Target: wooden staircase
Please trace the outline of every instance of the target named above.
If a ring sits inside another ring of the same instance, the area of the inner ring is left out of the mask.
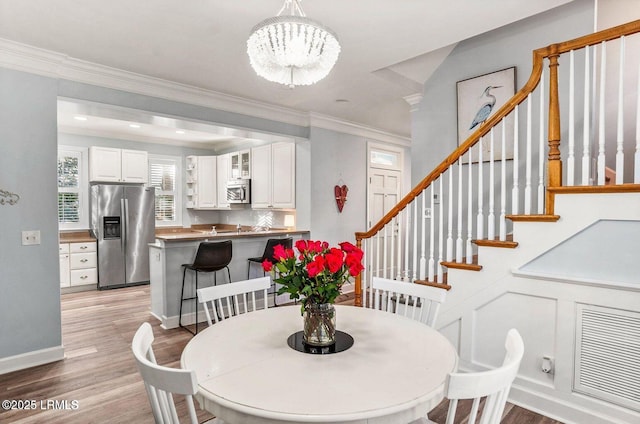
[[[578,127],[576,99],[568,98],[568,108],[560,103],[558,70],[560,57],[567,56],[574,71],[574,52],[585,50],[584,69],[588,68],[598,49],[604,50],[607,43],[616,43],[640,32],[640,20],[576,39],[551,45],[534,51],[532,73],[524,87],[510,100],[490,117],[463,143],[415,187],[377,223],[367,231],[355,233],[356,242],[365,252],[365,271],[356,281],[356,305],[361,304],[364,291],[373,275],[452,289],[446,273],[450,268],[481,272],[483,264],[477,253],[479,247],[517,248],[519,241],[508,236],[515,222],[556,222],[561,218],[554,213],[556,196],[562,194],[613,193],[635,191],[640,183],[640,154],[636,153],[632,181],[625,182],[621,156],[634,154],[623,150],[624,144],[617,140],[616,162],[621,170],[605,167],[604,140],[600,134],[588,134],[589,128],[584,128],[585,139],[598,139],[598,156],[589,156],[591,148],[585,144],[581,152],[574,134],[568,141],[569,152],[560,153],[560,125]],[[537,98],[540,104],[548,97],[548,105],[545,114],[532,114],[533,105]],[[604,103],[584,105],[584,111],[598,112],[603,121]],[[513,161],[507,164],[504,145],[513,145]],[[482,143],[491,145],[488,163],[483,162]],[[581,76],[571,74],[569,80],[572,93]],[[593,75],[594,85],[604,85],[603,75]],[[637,70],[627,71],[620,67],[620,79],[627,72],[637,79]],[[570,117],[560,116],[560,109],[570,109]],[[515,128],[512,134],[506,133],[507,121]],[[502,142],[501,157],[493,148]],[[539,143],[531,134],[540,129]],[[546,126],[546,143],[542,142],[542,130]],[[636,151],[640,151],[640,138],[636,144]],[[563,161],[568,171],[563,175]],[[545,74],[545,62],[549,70]],[[524,179],[520,174],[524,168]]]

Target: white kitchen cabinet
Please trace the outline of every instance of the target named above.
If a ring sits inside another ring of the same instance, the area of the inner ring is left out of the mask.
[[[230,154],[225,154],[217,156],[217,167],[216,171],[217,177],[217,207],[221,209],[230,208],[231,206],[227,199],[226,185],[229,178],[229,174],[230,170],[229,166],[230,162]]]
[[[78,242],[74,243],[60,243],[60,281],[61,287],[67,287],[93,284],[97,284],[97,261],[96,242]]]
[[[252,208],[260,209],[264,208],[283,209],[290,209],[295,208],[295,144],[282,142],[253,148],[251,154],[252,158],[251,165],[252,185],[251,189],[252,197]]]
[[[271,207],[272,175],[271,145],[266,145],[252,148],[252,155],[254,159],[252,162],[252,169],[251,173],[253,177],[251,183],[251,204],[252,208],[266,208]]]
[[[147,151],[129,150],[122,149],[121,153],[122,173],[122,182],[141,183],[145,184],[148,183],[148,155]]]
[[[217,204],[217,189],[216,185],[217,175],[216,177],[217,161],[216,156],[187,156],[186,181],[187,208],[200,209],[214,209]]]
[[[69,243],[62,243],[59,245],[60,273],[60,287],[70,287],[70,265],[69,261],[70,257],[69,250]]]
[[[146,151],[131,150],[93,146],[89,148],[89,178],[91,182],[115,182],[144,183],[148,183],[148,155]]]
[[[251,178],[251,150],[243,150],[242,151],[234,152],[229,154],[230,159],[229,179],[247,179]]]

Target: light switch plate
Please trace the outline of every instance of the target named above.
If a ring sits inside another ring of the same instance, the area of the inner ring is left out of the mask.
[[[22,245],[39,245],[41,244],[41,240],[40,231],[38,230],[32,230],[28,231],[22,231]]]

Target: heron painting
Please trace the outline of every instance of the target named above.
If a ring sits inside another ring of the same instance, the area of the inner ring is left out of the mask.
[[[463,143],[469,137],[506,102],[515,94],[515,67],[457,82],[458,120],[458,144]],[[483,139],[483,161],[489,160],[492,150],[494,159],[501,159],[501,140],[495,140],[493,148]],[[507,122],[507,133],[513,135],[513,122]],[[506,158],[511,159],[513,155],[511,147],[507,147]],[[507,146],[512,146],[512,143],[507,143]],[[477,161],[478,153],[475,153]]]

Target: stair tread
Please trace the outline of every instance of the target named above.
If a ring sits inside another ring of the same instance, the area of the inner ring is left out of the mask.
[[[514,248],[518,246],[518,242],[513,241],[513,234],[508,234],[506,240],[502,241],[497,238],[492,240],[486,239],[472,240],[473,243],[479,246],[493,247],[506,248]]]
[[[451,286],[445,283],[440,283],[424,280],[415,280],[414,283],[423,285],[433,287],[441,288],[447,290],[447,291],[451,289]],[[443,278],[444,281],[447,278]]]
[[[557,215],[536,214],[532,215],[507,215],[506,218],[514,222],[555,222],[559,220],[561,216]]]
[[[445,261],[441,262],[441,266],[442,265],[449,268],[459,269],[463,269],[475,271],[480,271],[482,268],[482,266],[476,263],[475,264],[476,260],[474,259],[474,263],[470,264],[468,264],[464,262],[459,263],[455,261],[451,261],[449,262]]]

